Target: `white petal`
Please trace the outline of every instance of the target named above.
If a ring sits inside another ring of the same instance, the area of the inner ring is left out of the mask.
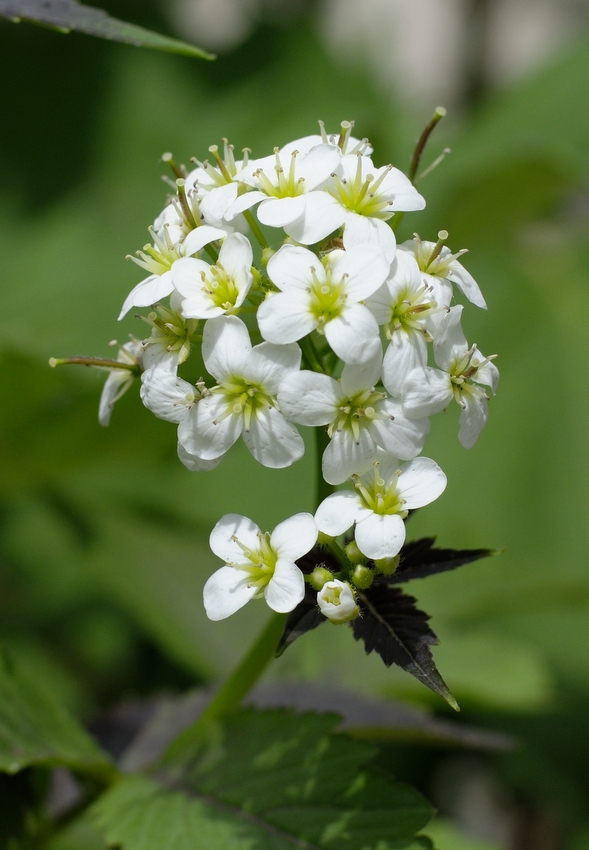
[[[200,201],[200,211],[203,216],[206,223],[217,227],[221,225],[227,212],[231,205],[236,200],[238,191],[238,184],[234,182],[214,188]]]
[[[270,279],[278,288],[284,291],[289,288],[294,288],[306,291],[312,280],[312,273],[310,269],[314,268],[318,279],[321,284],[325,281],[325,271],[318,257],[312,252],[305,248],[299,246],[285,245],[270,258],[267,267],[267,272]]]
[[[161,275],[151,275],[138,284],[129,294],[125,300],[118,318],[120,321],[132,307],[142,307],[151,306],[170,294],[174,288],[171,272],[168,271]]]
[[[337,279],[346,274],[345,290],[349,300],[355,302],[364,300],[374,293],[384,282],[389,272],[390,264],[381,248],[377,245],[366,243],[348,249],[344,252],[337,252],[337,259],[331,264],[333,277]]]
[[[241,320],[234,316],[221,316],[210,320],[206,323],[203,335],[202,354],[207,371],[219,381],[223,380],[235,374],[240,374],[244,363],[251,352],[252,346],[247,328]]]
[[[491,388],[494,395],[495,394],[498,386],[499,378],[499,371],[493,362],[489,362],[479,368],[474,379],[476,383],[483,384]]]
[[[382,220],[358,214],[350,211],[346,219],[343,240],[346,251],[357,245],[373,243],[379,246],[384,252],[386,258],[390,263],[394,260],[396,252],[396,240],[394,232],[388,224]]]
[[[213,460],[222,456],[232,447],[242,433],[243,425],[243,416],[239,414],[233,414],[222,418],[227,408],[227,400],[217,394],[204,398],[188,412],[187,416],[180,422],[178,432],[178,440],[189,454],[195,455],[205,460]]]
[[[202,274],[208,275],[211,267],[210,264],[200,259],[189,257],[184,257],[179,259],[174,263],[171,271],[173,284],[177,291],[185,298],[190,297],[196,292],[201,292],[203,285]]]
[[[361,424],[358,441],[356,441],[348,430],[337,431],[328,445],[324,452],[322,462],[322,470],[324,479],[331,484],[341,484],[354,473],[361,473],[368,469],[376,456],[376,444],[368,429]]]
[[[303,156],[297,164],[296,173],[297,178],[304,178],[304,192],[309,192],[314,189],[326,180],[339,164],[341,159],[341,150],[337,146],[329,144],[321,144],[312,148],[307,154]]]
[[[303,456],[305,447],[302,438],[293,424],[287,421],[283,415],[275,408],[271,407],[260,411],[251,419],[249,431],[243,430],[243,438],[245,443],[255,459],[263,465],[270,468],[283,468],[289,466]]]
[[[124,393],[129,388],[135,377],[132,373],[124,369],[115,369],[110,372],[107,378],[100,397],[98,418],[101,425],[105,427],[109,425],[113,409],[115,403]]]
[[[344,394],[350,398],[356,394],[367,389],[375,387],[380,379],[382,362],[382,349],[379,345],[375,350],[373,356],[364,363],[359,365],[347,363],[344,366],[341,377],[341,387]]]
[[[225,214],[225,220],[231,221],[238,215],[254,206],[255,204],[268,198],[266,194],[260,191],[250,191],[238,197],[228,209]]]
[[[325,335],[332,350],[346,363],[362,364],[372,359],[378,350],[382,350],[377,322],[371,312],[364,306],[360,304],[352,304],[345,308],[341,315],[326,323],[325,328]]]
[[[413,370],[425,371],[427,364],[427,345],[424,335],[418,331],[408,332],[401,328],[394,331],[384,357],[382,371],[383,383],[388,392],[393,396],[400,397],[404,390],[407,378]]]
[[[309,193],[306,197],[306,202],[303,215],[298,219],[285,227],[285,231],[290,237],[303,244],[314,244],[320,241],[330,234],[339,229],[344,223],[348,215],[348,211],[331,195],[327,192],[318,190]]]
[[[279,556],[279,558],[295,561],[311,550],[317,541],[318,531],[314,517],[309,513],[303,512],[295,515],[278,524],[272,533],[270,539],[270,545]]]
[[[215,572],[207,581],[203,590],[203,602],[208,618],[214,621],[225,619],[243,607],[257,592],[258,588],[249,584],[250,578],[248,574],[229,566],[225,566]]]
[[[279,345],[268,342],[264,342],[254,347],[242,369],[243,378],[251,384],[259,384],[271,396],[275,397],[283,381],[290,373],[299,371],[301,360],[301,348],[295,343]]]
[[[360,496],[355,492],[347,490],[334,493],[326,498],[319,506],[315,515],[315,520],[320,531],[331,536],[336,537],[346,532],[355,523],[372,513],[364,504]]]
[[[356,525],[355,534],[355,540],[361,552],[369,558],[374,560],[393,557],[399,552],[405,540],[405,524],[399,515],[382,515],[371,513],[371,515]]]
[[[263,201],[257,211],[258,220],[263,224],[269,226],[282,228],[296,220],[304,213],[305,205],[305,199],[303,195],[295,197],[275,198],[269,198]]]
[[[417,419],[430,416],[441,411],[449,404],[453,397],[451,381],[449,375],[445,372],[428,367],[424,372],[419,369],[409,374],[406,380],[403,396],[403,411],[408,418]]]
[[[232,233],[224,241],[221,248],[218,261],[228,275],[233,279],[239,279],[246,273],[251,274],[251,268],[253,260],[253,251],[250,241],[242,233]]]
[[[488,418],[488,407],[486,398],[482,394],[475,396],[465,394],[463,396],[465,405],[461,413],[459,420],[459,424],[460,428],[458,437],[461,444],[464,448],[471,448],[476,442]]]
[[[216,524],[209,537],[209,544],[213,553],[228,563],[233,563],[249,565],[252,564],[236,541],[237,540],[244,546],[254,551],[259,550],[260,542],[259,537],[260,529],[250,518],[231,513],[223,516]]]
[[[145,406],[157,417],[167,421],[178,423],[182,421],[194,403],[196,391],[195,387],[173,373],[162,371],[147,371],[142,374],[141,398]]]
[[[453,261],[450,266],[447,276],[448,280],[454,282],[468,299],[472,303],[481,308],[486,309],[487,307],[485,300],[477,283],[467,270],[457,261]]]
[[[284,380],[278,393],[278,403],[282,411],[287,418],[302,425],[313,426],[328,425],[334,418],[342,396],[338,382],[329,376],[307,371],[301,371],[288,377]]]
[[[289,343],[294,342],[309,334],[317,324],[310,310],[306,292],[301,299],[299,291],[294,292],[281,292],[270,295],[259,307],[257,315],[258,325],[263,338],[273,343]]]
[[[209,471],[218,466],[223,456],[210,461],[206,461],[198,457],[187,452],[182,445],[178,442],[177,452],[180,460],[187,469],[194,472]]]
[[[182,251],[185,256],[189,256],[196,253],[215,240],[224,239],[227,234],[227,230],[207,225],[201,225],[190,232],[186,237],[182,245]]]
[[[442,315],[438,323],[439,336],[434,342],[434,356],[437,364],[447,372],[451,369],[455,361],[464,355],[469,347],[460,323],[463,309],[463,305],[456,305]]]
[[[276,564],[274,573],[264,591],[265,600],[271,609],[279,613],[286,613],[291,611],[303,600],[305,593],[305,583],[303,573],[292,561],[279,559]]]
[[[429,458],[419,457],[402,467],[398,485],[398,489],[401,496],[405,501],[405,507],[410,510],[425,506],[435,500],[444,492],[447,482],[446,476],[439,466]]]
[[[395,418],[382,420],[373,420],[371,427],[371,434],[380,447],[397,458],[407,460],[416,457],[421,451],[430,428],[429,418],[410,419],[403,416],[400,406],[388,398],[381,407]]]

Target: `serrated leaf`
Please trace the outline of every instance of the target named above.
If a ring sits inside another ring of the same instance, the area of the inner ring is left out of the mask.
[[[134,850],[193,850],[196,846],[214,850],[311,850],[337,846],[339,850],[400,850],[415,841],[415,834],[432,815],[429,806],[417,792],[370,768],[373,748],[331,732],[339,719],[333,715],[299,714],[283,711],[246,711],[229,717],[222,725],[215,726],[205,738],[199,738],[192,753],[182,752],[182,761],[167,761],[165,769],[152,778],[136,776],[124,779],[98,800],[95,810],[109,842]]]
[[[100,776],[109,773],[112,769],[108,756],[102,752],[77,722],[34,681],[12,666],[4,653],[0,653],[0,770],[12,774],[30,765],[64,766]]]
[[[435,537],[428,537],[406,543],[401,551],[400,563],[394,575],[388,579],[388,583],[393,584],[402,583],[453,569],[494,554],[494,550],[486,549],[458,550],[433,548],[435,541]]]
[[[428,625],[429,616],[415,607],[416,600],[399,589],[380,581],[367,590],[358,593],[358,600],[362,606],[361,615],[350,624],[355,638],[364,642],[367,654],[375,650],[387,666],[397,664],[443,698],[454,708],[458,710],[458,705],[438,671],[429,647],[438,643],[438,639]]]
[[[303,599],[288,615],[280,641],[275,653],[275,657],[280,657],[293,642],[307,632],[316,628],[327,621],[319,609],[317,603],[317,591],[307,584],[305,588],[305,595]]]
[[[127,23],[111,17],[103,10],[83,5],[73,0],[0,0],[0,16],[16,21],[23,19],[30,22],[42,24],[64,32],[75,31],[102,38],[138,46],[209,60],[215,59],[213,55],[196,46],[188,44],[179,40],[158,34],[139,26]]]

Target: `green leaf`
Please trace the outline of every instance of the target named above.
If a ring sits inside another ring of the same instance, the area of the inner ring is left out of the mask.
[[[416,791],[371,768],[372,747],[331,732],[339,720],[335,715],[297,714],[285,711],[247,711],[231,716],[223,725],[210,725],[206,735],[185,743],[175,759],[170,751],[165,768],[153,778],[141,776],[128,777],[111,789],[95,805],[99,823],[105,830],[108,843],[123,845],[128,850],[191,850],[198,845],[211,850],[308,850],[337,846],[338,850],[397,850],[411,844],[431,815],[430,807]]]
[[[430,537],[406,543],[401,550],[399,567],[394,574],[387,580],[391,584],[401,583],[454,569],[458,567],[489,556],[496,553],[492,550],[485,549],[460,550],[432,548],[436,538]]]
[[[16,21],[22,19],[54,28],[63,32],[76,31],[106,39],[117,41],[142,47],[180,54],[212,61],[215,57],[202,49],[179,40],[157,34],[142,27],[127,23],[111,17],[102,10],[80,4],[74,0],[0,0],[0,16]]]
[[[72,717],[43,690],[42,686],[13,666],[3,652],[0,656],[0,770],[13,774],[30,765],[63,766],[99,777],[106,777],[112,770],[110,761]]]

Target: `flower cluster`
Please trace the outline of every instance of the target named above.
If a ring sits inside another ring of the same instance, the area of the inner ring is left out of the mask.
[[[394,231],[403,213],[422,211],[426,202],[407,176],[392,165],[375,165],[369,140],[353,138],[351,122],[342,122],[340,132],[330,135],[320,123],[321,133],[295,140],[261,159],[235,158],[232,145],[210,146],[211,161],[198,162],[191,172],[164,155],[174,174],[173,193],[149,230],[152,240],[132,259],[149,274],[125,297],[120,318],[133,308],[152,308],[143,318],[151,330],[143,342],[124,345],[103,393],[100,422],[107,424],[112,405],[140,368],[142,402],[158,417],[178,424],[178,457],[190,471],[213,469],[241,437],[256,460],[268,468],[284,468],[299,460],[305,451],[299,424],[327,431],[321,463],[327,491],[348,481],[352,486],[327,495],[314,514],[296,514],[266,535],[249,519],[228,513],[211,532],[211,549],[227,563],[207,581],[203,594],[207,613],[214,621],[228,616],[260,594],[276,612],[289,612],[303,600],[306,580],[296,562],[319,543],[341,552],[342,573],[320,569],[305,577],[317,591],[319,608],[331,622],[345,622],[359,615],[355,589],[369,586],[374,573],[391,571],[404,541],[407,512],[436,500],[446,486],[446,476],[434,461],[421,455],[432,417],[455,400],[460,407],[459,440],[467,449],[475,443],[487,419],[488,391],[495,392],[499,375],[491,359],[467,342],[461,326],[463,306],[454,302],[456,292],[481,309],[487,307],[477,284],[446,244],[448,233],[440,231],[436,242],[415,237],[397,246]],[[207,374],[194,385],[180,376],[184,362],[198,348]],[[336,541],[354,527],[354,538],[344,550]]]

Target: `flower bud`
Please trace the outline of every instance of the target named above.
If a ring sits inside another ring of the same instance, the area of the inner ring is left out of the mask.
[[[400,559],[399,555],[395,555],[397,556],[375,560],[375,564],[376,572],[386,575],[392,575],[395,571],[399,563]]]
[[[337,579],[333,579],[325,584],[319,593],[317,599],[319,607],[325,617],[335,624],[344,623],[355,619],[359,614],[359,610],[354,593],[350,585]]]
[[[360,589],[367,589],[372,585],[374,577],[373,571],[367,567],[359,564],[354,569],[351,577],[355,586]]]
[[[323,567],[317,565],[308,578],[308,581],[315,590],[321,591],[325,584],[333,579],[333,573]]]
[[[361,552],[356,543],[354,539],[345,546],[344,550],[347,557],[351,563],[356,564],[364,564],[367,560],[365,555]]]

